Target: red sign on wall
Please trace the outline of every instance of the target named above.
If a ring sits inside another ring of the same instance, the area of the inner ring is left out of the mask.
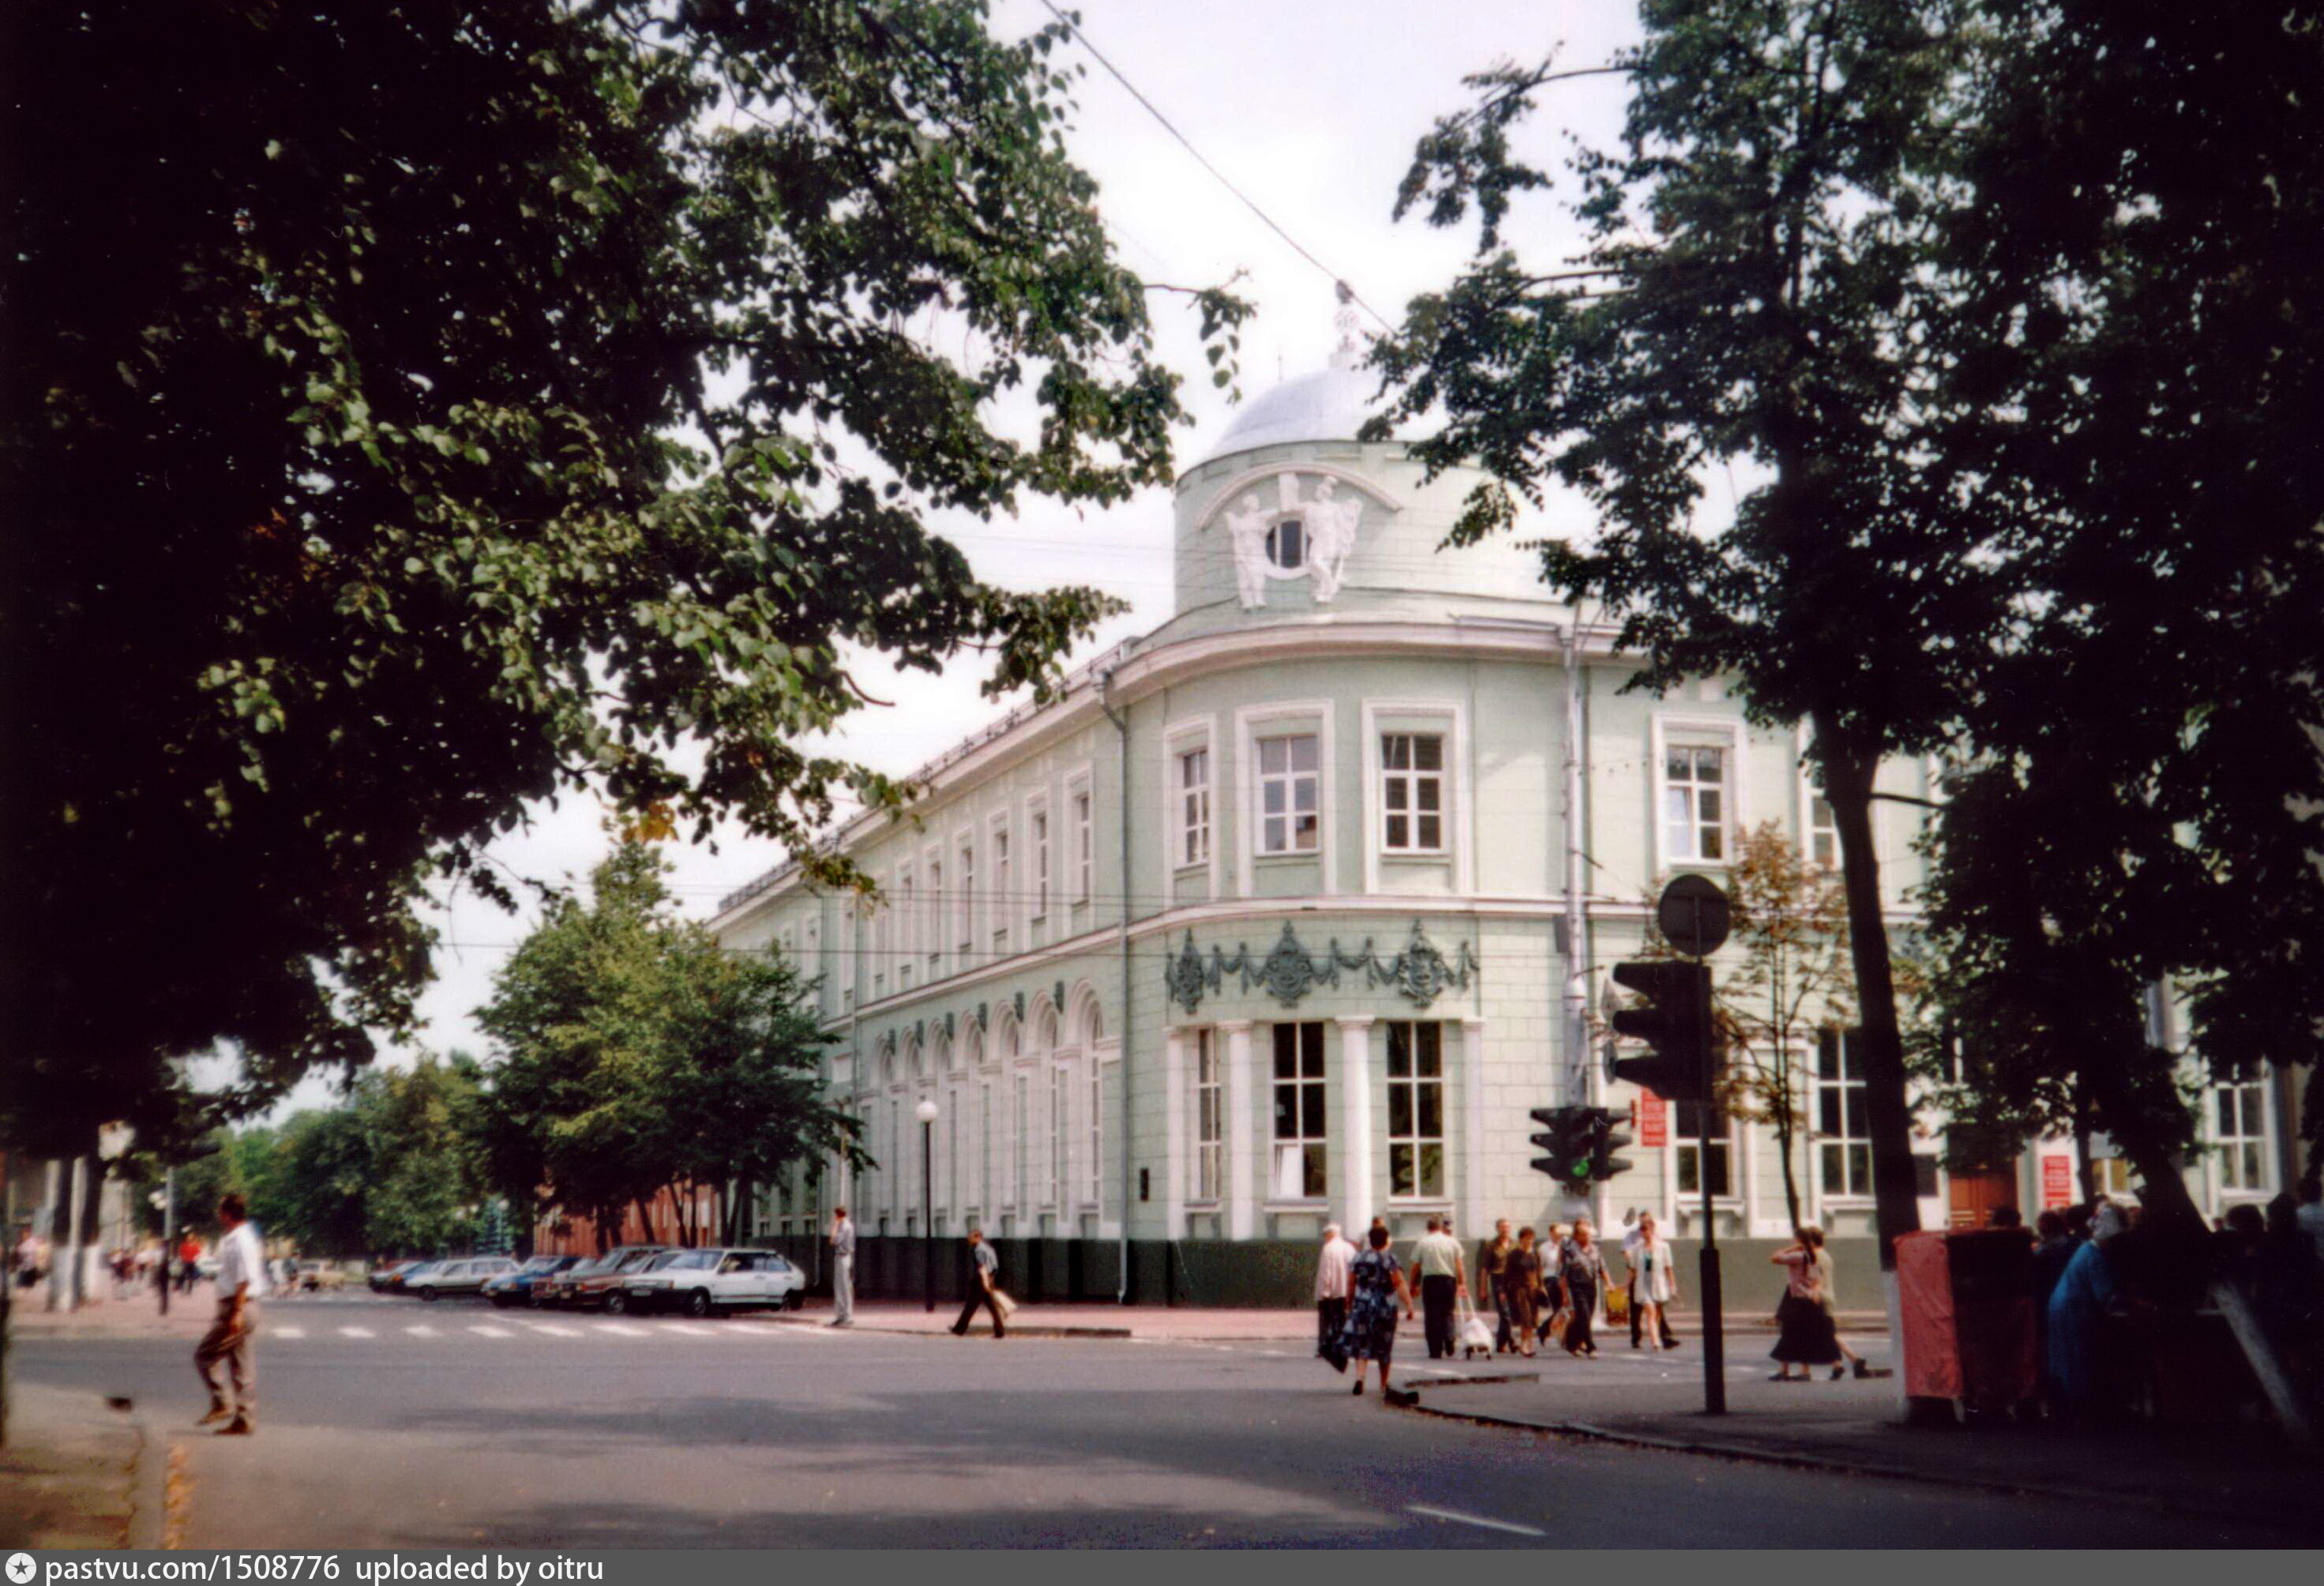
[[[2072,1203],[2072,1163],[2064,1156],[2046,1155],[2042,1159],[2042,1183],[2043,1204],[2045,1209],[2064,1207]]]
[[[1648,1092],[1641,1092],[1634,1104],[1634,1118],[1638,1144],[1644,1148],[1660,1148],[1669,1145],[1668,1104],[1665,1100]]]

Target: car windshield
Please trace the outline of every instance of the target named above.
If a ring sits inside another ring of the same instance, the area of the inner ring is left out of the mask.
[[[641,1249],[629,1253],[615,1269],[622,1271],[632,1271],[645,1268],[668,1252],[658,1249]]]
[[[526,1263],[521,1270],[531,1273],[546,1273],[555,1270],[559,1263],[560,1258],[550,1256],[541,1256],[533,1258]]]
[[[668,1264],[671,1269],[696,1270],[708,1268],[715,1265],[719,1252],[712,1250],[689,1250],[677,1253]]]

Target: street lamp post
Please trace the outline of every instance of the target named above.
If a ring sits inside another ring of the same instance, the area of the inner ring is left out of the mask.
[[[925,1311],[932,1314],[935,1309],[934,1286],[934,1248],[932,1217],[932,1130],[939,1110],[933,1099],[924,1098],[918,1104],[916,1114],[922,1126],[922,1181],[923,1201],[921,1219],[922,1271]]]

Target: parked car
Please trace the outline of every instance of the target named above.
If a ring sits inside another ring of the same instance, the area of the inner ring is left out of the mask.
[[[448,1260],[438,1264],[435,1269],[405,1281],[405,1292],[415,1294],[422,1300],[432,1302],[447,1296],[474,1295],[480,1293],[484,1283],[492,1277],[515,1271],[518,1263],[507,1257],[486,1257]]]
[[[350,1280],[350,1274],[346,1266],[340,1263],[324,1260],[303,1260],[295,1264],[292,1287],[308,1292],[336,1290],[345,1286]]]
[[[533,1304],[537,1288],[580,1263],[578,1255],[536,1255],[512,1272],[489,1278],[483,1286],[484,1296],[499,1307]]]
[[[413,1268],[423,1264],[416,1259],[385,1263],[372,1268],[367,1278],[367,1285],[373,1293],[389,1292]]]
[[[751,1308],[777,1308],[798,1304],[805,1287],[804,1274],[779,1254],[765,1250],[725,1247],[669,1251],[624,1277],[620,1289],[606,1299],[608,1312],[678,1310],[697,1317]]]
[[[589,1262],[570,1268],[557,1280],[554,1304],[576,1310],[595,1310],[604,1307],[608,1296],[617,1288],[621,1279],[664,1252],[669,1247],[659,1245],[621,1246]]]
[[[420,1260],[409,1263],[392,1274],[382,1292],[392,1295],[409,1293],[413,1279],[428,1277],[445,1263],[438,1260]]]

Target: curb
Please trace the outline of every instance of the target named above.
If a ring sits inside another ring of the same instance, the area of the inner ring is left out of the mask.
[[[134,1411],[128,1418],[136,1436],[136,1447],[132,1462],[130,1489],[131,1511],[124,1545],[131,1550],[160,1550],[166,1546],[170,1444],[157,1434],[143,1411]]]
[[[2159,1510],[2207,1520],[2249,1523],[2251,1509],[2238,1505],[2192,1504],[2165,1496],[2135,1494],[2066,1483],[2036,1483],[1956,1473],[1917,1467],[1857,1462],[1807,1452],[1697,1438],[1675,1438],[1563,1419],[1545,1421],[1519,1419],[1482,1412],[1431,1407],[1418,1399],[1421,1388],[1451,1385],[1441,1380],[1413,1383],[1403,1406],[1417,1414],[1469,1424],[1677,1453],[1825,1472],[1901,1480],[2016,1497],[2032,1496],[2145,1510]]]
[[[1033,1324],[1010,1327],[1005,1337],[1126,1339],[1134,1336],[1130,1329],[1088,1326]],[[845,1331],[893,1336],[933,1339],[954,1336],[946,1329],[936,1329],[882,1326],[873,1323],[852,1323]],[[831,1323],[786,1318],[770,1318],[779,1325],[799,1327],[829,1327]],[[964,1335],[968,1337],[991,1337],[989,1332],[978,1332]]]

